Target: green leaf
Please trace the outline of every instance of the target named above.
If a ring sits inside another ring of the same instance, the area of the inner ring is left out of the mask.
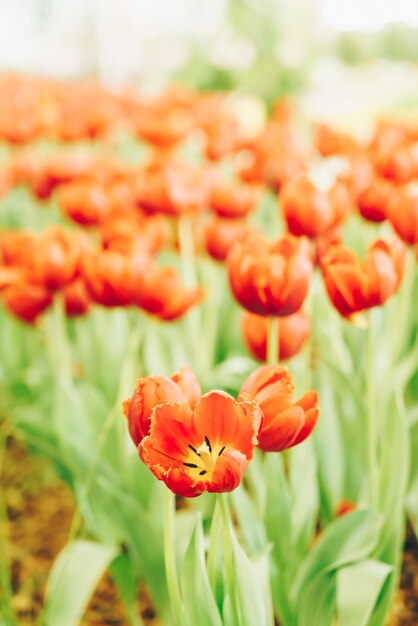
[[[367,626],[376,604],[383,586],[393,568],[389,565],[373,559],[368,559],[340,569],[337,573],[337,608],[340,626]]]
[[[236,538],[235,534],[231,532],[231,543],[234,572],[234,580],[233,597],[231,598],[227,594],[226,612],[224,619],[225,626],[270,626],[272,623],[273,616],[267,612],[265,602],[265,596],[266,592],[265,581],[259,579],[257,575],[257,569],[247,556]],[[229,607],[234,605],[236,614],[238,618],[238,623],[237,625],[232,617],[234,612]]]
[[[316,544],[306,558],[294,582],[292,594],[296,602],[304,588],[314,580],[318,575],[327,573],[369,556],[378,543],[382,524],[382,517],[373,511],[362,508],[337,519],[328,526],[320,537]]]
[[[205,559],[204,542],[201,519],[199,514],[183,559],[181,571],[181,584],[183,603],[185,614],[185,626],[188,624],[192,625],[197,624],[216,626],[222,626],[222,620],[212,591],[209,583]]]
[[[332,622],[335,611],[335,572],[320,573],[303,591],[297,602],[297,626],[329,626]]]
[[[78,540],[66,546],[58,556],[51,570],[47,584],[45,608],[40,622],[45,626],[77,626],[94,591],[101,577],[117,554],[116,548],[90,541]]]
[[[121,597],[132,625],[133,626],[142,626],[142,621],[138,614],[137,606],[138,594],[138,577],[135,572],[132,561],[127,554],[121,554],[114,559],[110,566],[111,575],[118,588]]]

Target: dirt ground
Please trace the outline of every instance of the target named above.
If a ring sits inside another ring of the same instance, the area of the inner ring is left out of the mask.
[[[67,541],[75,509],[72,495],[68,487],[52,475],[49,466],[42,458],[29,455],[22,444],[13,439],[9,439],[0,482],[9,521],[0,520],[9,539],[12,565],[13,607],[18,616],[19,626],[33,626],[41,609],[46,579],[54,558]],[[408,532],[405,547],[401,586],[395,600],[389,626],[418,626],[418,543],[412,532]],[[84,616],[80,626],[130,626],[114,585],[108,575],[101,580]],[[138,609],[146,626],[159,626],[144,590],[139,591]]]

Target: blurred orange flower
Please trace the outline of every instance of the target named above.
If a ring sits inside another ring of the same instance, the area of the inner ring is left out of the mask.
[[[260,235],[250,235],[242,242],[235,243],[227,258],[230,284],[233,293],[240,304],[249,311],[262,315],[270,315],[287,316],[299,310],[307,294],[312,273],[313,267],[308,241],[303,238],[296,238],[286,234],[273,243]]]

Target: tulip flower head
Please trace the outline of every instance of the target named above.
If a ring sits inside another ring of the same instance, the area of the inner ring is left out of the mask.
[[[175,401],[182,403],[188,402],[192,409],[201,398],[201,390],[200,385],[195,375],[188,367],[184,366],[170,378],[159,375],[139,379],[132,397],[123,403],[124,412],[128,422],[129,432],[136,447],[149,432],[152,412],[157,405]]]
[[[254,313],[267,316],[273,315],[280,316],[290,315],[299,310],[307,294],[313,269],[313,265],[308,241],[303,238],[296,238],[287,234],[274,243],[270,243],[266,238],[260,235],[250,235],[242,242],[235,243],[230,252],[227,260],[231,290],[238,301],[243,307]]]
[[[284,367],[272,365],[267,365],[259,368],[252,373],[242,386],[238,397],[239,400],[252,399],[260,406],[264,416],[258,438],[258,447],[267,452],[278,452],[296,445],[305,440],[312,432],[316,424],[319,414],[319,397],[317,392],[309,391],[298,401],[294,403],[294,385],[289,371]]]
[[[387,299],[397,291],[403,275],[405,260],[405,249],[401,241],[397,238],[393,238],[389,243],[379,239],[370,246],[362,263],[351,249],[341,245],[333,246],[322,260],[322,269],[326,288],[329,296],[334,306],[341,315],[349,319],[356,313],[385,303]]]
[[[342,182],[336,181],[323,190],[306,176],[301,176],[287,182],[283,186],[280,197],[284,215],[289,231],[296,236],[306,236],[312,239],[316,239],[332,230],[343,221],[351,210],[351,198],[348,189]]]
[[[220,391],[212,391],[202,396],[193,409],[189,403],[176,401],[166,402],[158,405],[153,409],[149,434],[139,443],[139,453],[142,460],[150,469],[158,479],[163,481],[175,494],[190,497],[195,497],[205,492],[228,492],[238,487],[245,469],[252,457],[263,414],[256,402],[248,400],[236,401],[229,395]]]

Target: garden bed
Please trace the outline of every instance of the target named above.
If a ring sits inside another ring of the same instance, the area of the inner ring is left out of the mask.
[[[0,486],[4,491],[9,518],[9,536],[11,545],[13,598],[13,606],[18,616],[20,626],[33,625],[41,610],[45,585],[48,573],[57,554],[67,542],[75,509],[75,503],[67,485],[52,475],[48,463],[40,458],[29,454],[23,445],[14,438],[9,438]],[[410,528],[405,543],[404,558],[400,588],[395,599],[389,626],[416,626],[418,622],[418,541]],[[111,579],[106,575],[100,582],[84,616],[81,626],[128,626],[129,622]],[[137,604],[145,626],[155,626],[159,624],[145,592],[141,588]]]

